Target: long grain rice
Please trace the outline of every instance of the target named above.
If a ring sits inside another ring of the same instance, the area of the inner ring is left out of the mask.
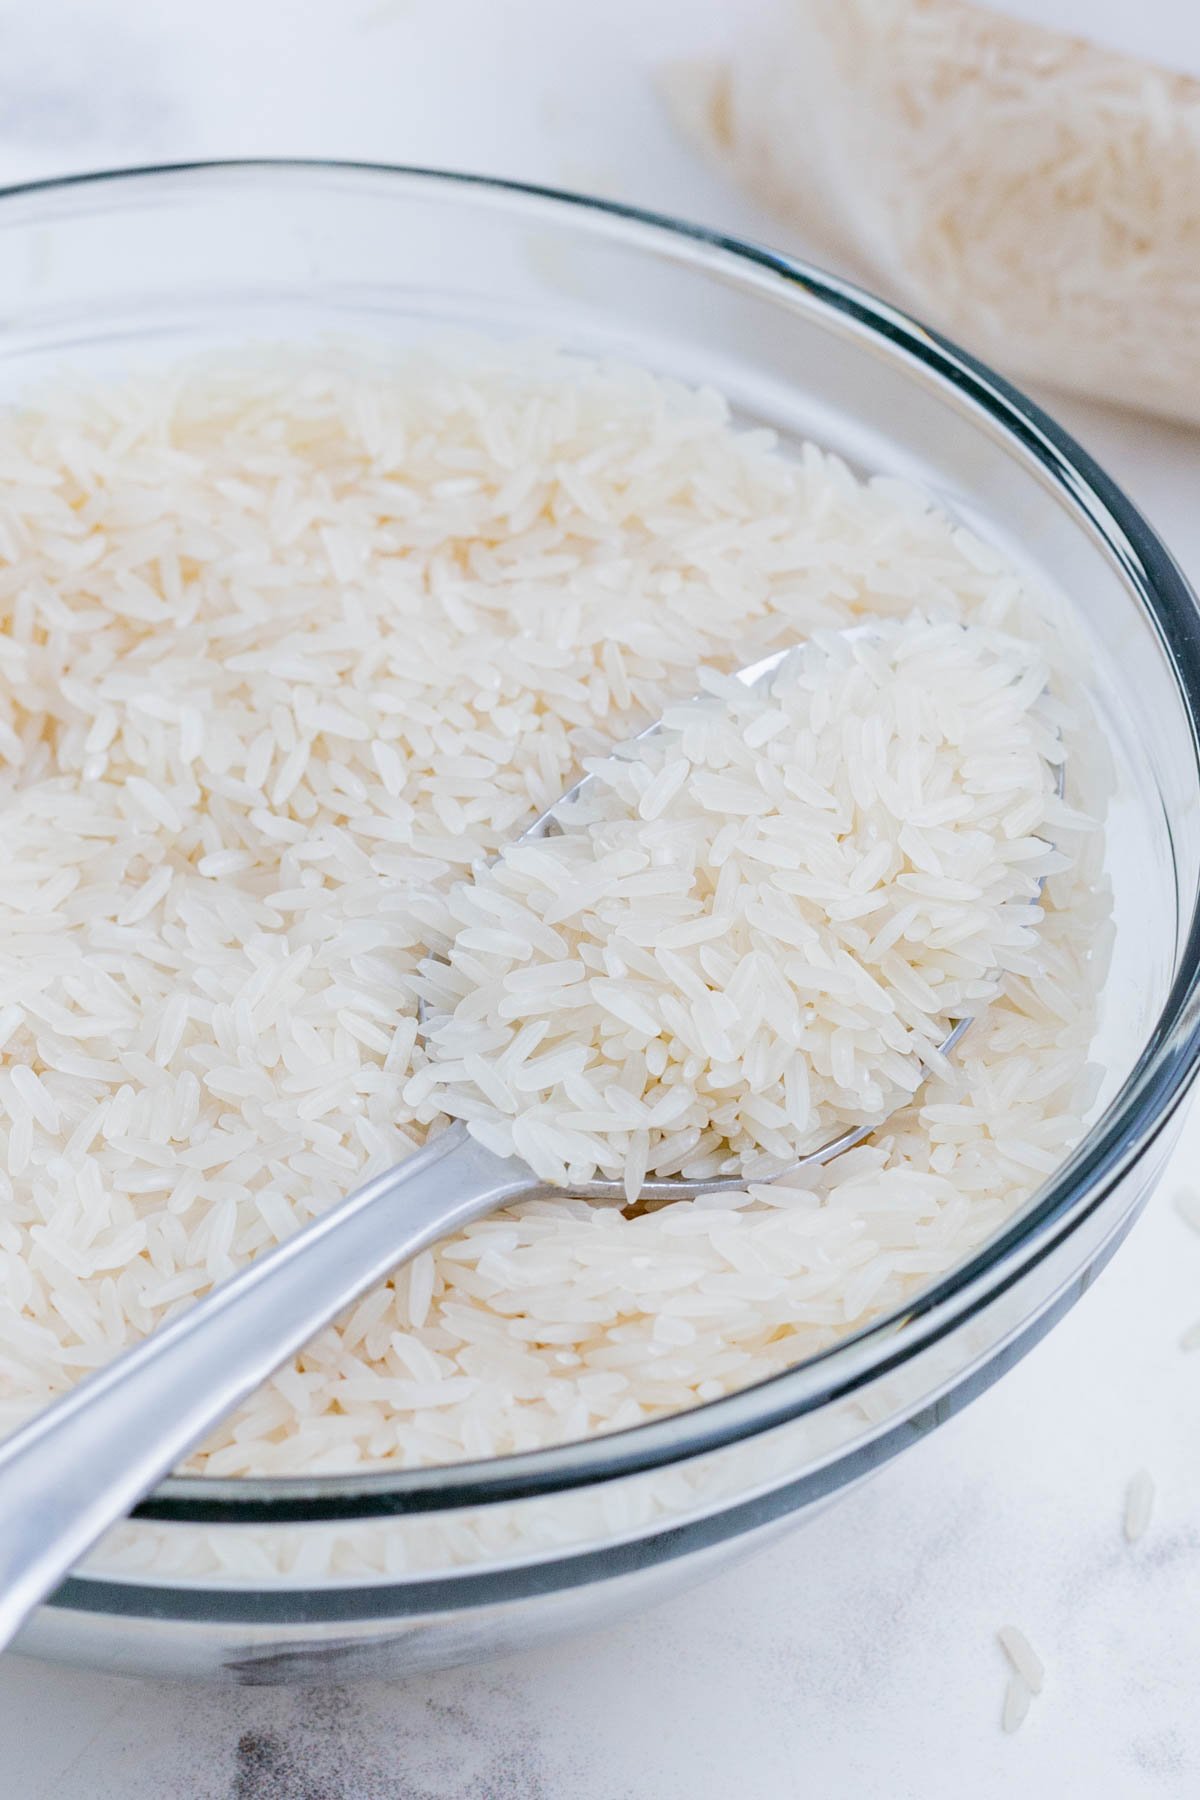
[[[755,1186],[635,1219],[566,1198],[535,1200],[460,1233],[355,1307],[214,1433],[191,1463],[214,1474],[287,1473],[484,1456],[633,1424],[763,1378],[894,1306],[988,1239],[1078,1136],[1094,1087],[1087,1063],[1109,911],[1100,834],[1084,827],[1093,760],[1062,620],[997,554],[895,482],[862,483],[817,449],[785,457],[765,433],[736,430],[721,399],[630,370],[487,347],[381,370],[328,354],[226,360],[95,388],[76,384],[0,421],[0,1425],[14,1424],[423,1139],[425,1104],[403,1098],[419,1068],[414,985],[425,949],[454,935],[458,887],[596,758],[697,689],[700,669],[729,670],[827,627],[922,615],[1037,645],[1069,777],[1038,937],[1039,977],[1010,968],[956,1056],[868,1143],[803,1183]],[[557,1053],[534,1027],[505,1031],[490,1106]],[[686,924],[659,953],[680,984],[721,947]],[[508,953],[516,926],[501,905],[471,954],[482,962]],[[534,973],[556,1006],[581,985],[570,957]],[[586,1118],[595,1085],[560,1057],[552,1074]],[[892,948],[936,894],[919,880],[889,928]],[[606,991],[616,1038],[645,1026],[621,985]],[[937,851],[925,824],[911,840],[914,880]],[[731,1022],[712,1000],[693,1009],[713,1041]],[[794,1120],[807,1105],[794,1068],[780,1108]],[[849,874],[854,908],[870,890],[871,864]],[[647,812],[670,817],[670,781],[650,795]],[[1013,822],[1015,838],[1036,834],[1037,810]],[[754,748],[769,752],[773,722],[763,715]]]
[[[854,640],[821,633],[755,689],[706,673],[707,696],[668,711],[663,728],[622,754],[595,761],[588,787],[557,812],[555,835],[505,849],[496,867],[455,888],[448,905],[456,925],[447,960],[426,964],[427,1040],[438,1083],[423,1070],[404,1094],[423,1122],[450,1113],[496,1151],[524,1157],[544,1179],[567,1187],[601,1173],[622,1180],[633,1203],[647,1174],[752,1180],[905,1107],[931,1070],[955,1080],[939,1047],[954,1025],[988,1007],[1009,971],[1037,980],[1041,884],[1066,861],[1052,846],[1065,809],[1056,793],[1057,732],[1041,715],[1046,667],[1031,645],[974,626],[932,625],[918,616]],[[534,974],[565,965],[576,973],[548,994]],[[876,1284],[853,1278],[856,1317]],[[537,1026],[538,1057],[521,1055],[517,1041]]]

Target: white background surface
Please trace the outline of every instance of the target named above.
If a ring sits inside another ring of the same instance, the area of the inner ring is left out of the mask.
[[[57,1670],[10,1658],[0,1665],[0,1792],[6,1800],[711,1800],[991,1800],[1017,1793],[1032,1800],[1150,1800],[1200,1793],[1200,1353],[1184,1355],[1177,1340],[1200,1315],[1200,1240],[1176,1216],[1169,1199],[1200,1160],[1198,1113],[1160,1196],[1098,1286],[1015,1374],[857,1494],[757,1562],[615,1632],[481,1669],[338,1692],[182,1689]],[[680,148],[663,122],[650,77],[662,57],[712,48],[733,30],[740,0],[340,0],[0,0],[0,182],[102,165],[220,155],[317,154],[448,165],[593,189],[769,238],[773,229]],[[1200,578],[1200,437],[1093,407],[1050,401],[1165,533],[1194,578]],[[1021,1624],[1047,1662],[1046,1686],[1015,1738],[998,1730],[1007,1670],[993,1633],[1006,1620]],[[1120,1532],[1125,1485],[1144,1464],[1159,1487],[1150,1532],[1131,1548]]]

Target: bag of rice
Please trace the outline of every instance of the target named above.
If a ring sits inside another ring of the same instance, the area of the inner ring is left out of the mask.
[[[1127,53],[1135,38],[1127,10],[1112,31],[1067,0],[1056,0],[1055,19],[1076,22],[1086,40],[964,0],[774,0],[740,35],[727,61],[684,64],[667,72],[666,95],[679,124],[788,224],[803,249],[890,295],[1008,373],[1191,421],[1200,419],[1200,68],[1187,72],[1178,32],[1154,29],[1160,7],[1138,8],[1142,45],[1174,63],[1164,67]]]

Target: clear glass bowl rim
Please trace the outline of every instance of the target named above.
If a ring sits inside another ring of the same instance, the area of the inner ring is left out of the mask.
[[[1080,1146],[1003,1232],[906,1306],[789,1370],[721,1399],[614,1433],[503,1457],[416,1469],[315,1477],[242,1478],[170,1477],[133,1514],[181,1523],[278,1525],[454,1510],[581,1488],[707,1454],[848,1397],[961,1327],[1016,1284],[1092,1215],[1158,1138],[1186,1094],[1200,1064],[1200,890],[1193,894],[1174,980],[1144,1048],[1120,1090]],[[161,190],[209,181],[314,184],[333,176],[429,199],[467,198],[600,232],[745,283],[803,294],[805,305],[853,325],[969,403],[1038,464],[1081,525],[1100,537],[1145,606],[1172,666],[1190,726],[1198,795],[1200,791],[1200,605],[1170,553],[1136,507],[1073,438],[1018,389],[950,341],[855,285],[765,246],[644,209],[542,186],[447,170],[333,159],[258,158],[209,160],[93,171],[0,187],[0,230],[31,201],[45,200],[50,219],[58,202],[91,189],[132,200],[139,185]]]

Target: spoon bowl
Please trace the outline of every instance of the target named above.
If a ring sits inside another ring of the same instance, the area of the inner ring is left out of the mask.
[[[631,1203],[623,1180],[596,1176],[586,1180],[572,1179],[567,1188],[531,1180],[530,1192],[569,1192],[573,1197],[617,1205],[631,1214],[666,1204],[734,1190],[742,1179],[735,1171],[698,1179],[682,1176],[646,1176],[640,1184],[637,1200]],[[863,1142],[887,1123],[890,1113],[843,1130],[818,1147],[751,1177],[756,1184],[780,1182],[807,1169],[825,1165]],[[514,841],[514,847],[535,843],[561,832],[563,815],[597,785],[598,776],[588,772],[539,814]],[[734,678],[750,689],[770,681],[799,646],[787,646],[735,671]],[[866,623],[826,633],[827,639],[849,643],[877,641],[881,635],[877,625]],[[951,1055],[974,1021],[970,1015],[955,1020],[936,1050],[941,1058]],[[664,729],[658,719],[616,749],[612,754],[623,758]],[[426,996],[418,997],[418,1018],[423,1032],[430,1024],[431,1016]],[[1064,792],[1064,772],[1061,762],[1055,766],[1055,791],[1061,800]],[[443,954],[429,957],[421,967],[426,970],[448,961]],[[1047,877],[1039,877],[1032,903],[1040,901]],[[495,856],[484,867],[495,866]]]

